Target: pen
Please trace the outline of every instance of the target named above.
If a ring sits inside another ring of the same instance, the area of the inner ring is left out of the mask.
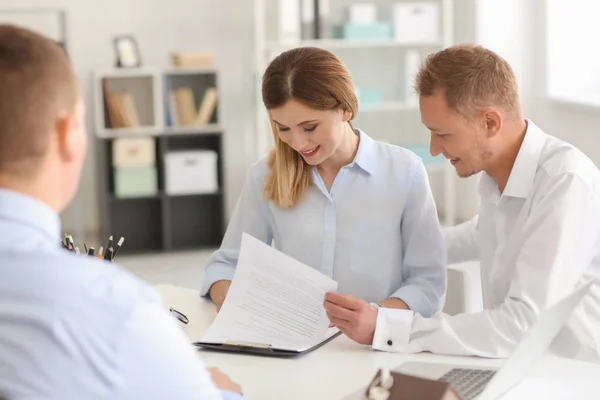
[[[107,249],[112,247],[113,245],[113,236],[111,236],[113,235],[109,236],[108,242]]]
[[[79,247],[75,247],[75,251],[76,255],[80,255],[80,251]]]
[[[104,260],[112,261],[113,255],[113,249],[114,248],[110,247],[105,251],[104,256]]]
[[[98,259],[102,259],[103,253],[103,247],[101,246],[98,251],[97,255]]]
[[[125,240],[124,237],[121,237],[118,242],[116,248],[114,249],[113,258],[112,258],[113,260],[116,256],[124,241]]]
[[[84,249],[86,254],[88,254],[88,248],[86,244],[84,242]]]
[[[74,247],[74,242],[72,236],[70,235],[69,234],[67,238],[68,248],[69,250],[73,251],[75,246]]]

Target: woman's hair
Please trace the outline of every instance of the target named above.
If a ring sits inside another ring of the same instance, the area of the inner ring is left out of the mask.
[[[290,50],[281,54],[272,61],[264,73],[262,85],[262,96],[265,107],[269,110],[283,106],[288,100],[293,99],[309,107],[319,110],[332,110],[341,109],[352,113],[352,119],[356,116],[358,109],[358,102],[350,73],[340,59],[334,54],[326,50],[318,48],[305,47]],[[312,169],[304,160],[300,154],[279,138],[278,131],[269,114],[275,145],[269,156],[268,163],[270,171],[264,186],[264,198],[281,207],[294,207],[312,183]]]

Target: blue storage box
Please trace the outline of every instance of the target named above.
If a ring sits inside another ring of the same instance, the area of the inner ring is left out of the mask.
[[[423,162],[426,167],[439,166],[443,166],[445,158],[441,154],[434,157],[431,155],[429,146],[419,145],[414,145],[404,145],[403,147],[410,151],[414,153],[421,158]]]
[[[377,87],[357,87],[356,89],[358,100],[360,105],[367,105],[382,104],[382,92],[381,88]]]
[[[363,24],[347,23],[334,27],[334,37],[342,39],[362,40],[369,39],[391,39],[393,36],[393,30],[391,24],[386,22],[377,22],[370,24]]]

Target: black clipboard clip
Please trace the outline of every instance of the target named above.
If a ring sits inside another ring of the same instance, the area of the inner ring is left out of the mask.
[[[273,347],[269,344],[258,343],[254,342],[234,341],[229,340],[224,343],[227,345],[241,347],[253,348],[260,349],[269,349]]]
[[[254,342],[234,341],[229,340],[222,343],[194,342],[193,345],[206,350],[210,350],[234,353],[241,353],[271,357],[288,358],[294,358],[311,352],[321,347],[341,335],[341,331],[338,332],[310,348],[305,350],[293,350],[276,348],[269,344],[258,343]]]

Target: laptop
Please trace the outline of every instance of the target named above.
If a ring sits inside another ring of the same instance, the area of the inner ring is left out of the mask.
[[[496,400],[522,380],[535,364],[547,350],[568,318],[592,285],[594,281],[590,281],[577,289],[553,306],[542,312],[531,328],[503,366],[499,369],[471,368],[446,364],[406,362],[393,370],[398,372],[451,383],[466,400]]]

